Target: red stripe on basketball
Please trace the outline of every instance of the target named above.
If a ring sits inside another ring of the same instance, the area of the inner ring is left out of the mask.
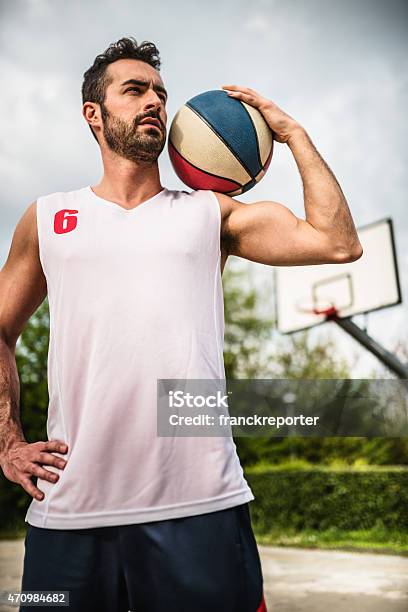
[[[261,603],[259,607],[258,607],[256,612],[267,612],[266,604],[263,596]]]
[[[241,187],[239,183],[210,174],[195,167],[181,156],[170,142],[168,148],[171,161],[180,179],[193,189],[201,189],[218,191],[224,193],[235,190]]]

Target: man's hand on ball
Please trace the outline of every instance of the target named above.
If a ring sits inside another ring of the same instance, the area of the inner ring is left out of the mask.
[[[272,101],[263,97],[257,92],[252,89],[235,85],[223,85],[222,89],[227,90],[228,95],[244,102],[257,108],[261,113],[274,134],[274,139],[280,143],[287,143],[291,136],[296,132],[303,129],[301,125],[281,109]]]

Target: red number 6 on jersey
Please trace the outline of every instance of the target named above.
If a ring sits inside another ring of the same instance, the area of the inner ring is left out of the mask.
[[[55,233],[60,234],[69,232],[75,229],[77,225],[77,216],[72,216],[79,212],[76,210],[64,209],[59,211],[55,214],[54,221],[54,229]]]

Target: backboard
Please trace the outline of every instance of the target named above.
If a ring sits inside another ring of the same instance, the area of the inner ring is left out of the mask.
[[[364,252],[360,259],[352,263],[299,266],[280,266],[275,268],[275,286],[277,326],[280,333],[290,333],[314,326],[326,320],[326,315],[315,313],[327,309],[336,310],[338,317],[343,318],[398,304],[402,302],[392,221],[387,218],[359,228],[358,233]]]

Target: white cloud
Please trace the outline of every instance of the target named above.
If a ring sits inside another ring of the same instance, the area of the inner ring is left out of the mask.
[[[254,14],[243,24],[243,29],[248,31],[257,33],[261,32],[262,33],[271,31],[271,25],[269,19],[265,15],[259,14]]]

